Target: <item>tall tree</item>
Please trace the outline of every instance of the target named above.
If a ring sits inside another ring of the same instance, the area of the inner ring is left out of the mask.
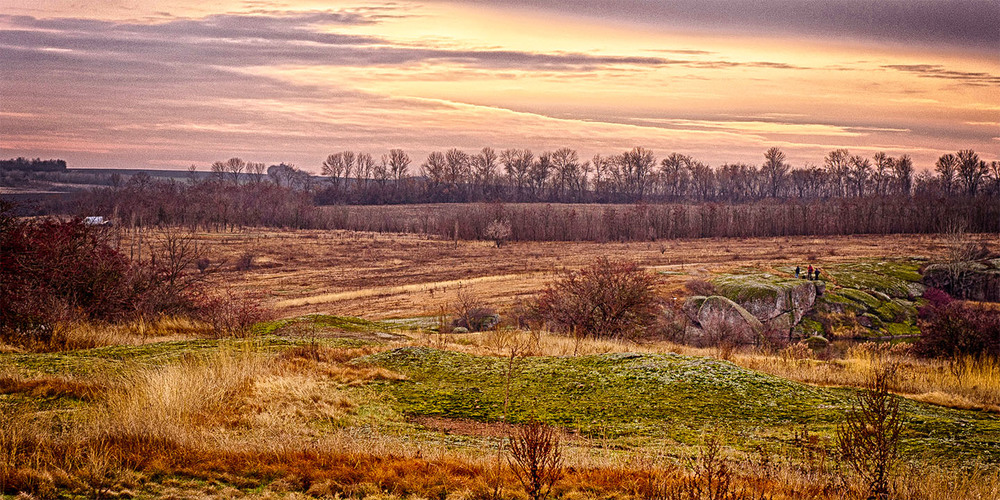
[[[785,162],[786,154],[776,147],[770,147],[765,154],[765,162],[761,168],[761,172],[764,176],[768,187],[769,193],[772,198],[776,198],[780,190],[784,183],[785,178],[789,169],[789,165]]]
[[[958,176],[961,180],[967,195],[972,196],[976,195],[980,185],[988,173],[988,165],[983,161],[981,161],[977,153],[970,149],[958,151]]]
[[[898,193],[907,196],[911,195],[913,180],[913,176],[914,170],[912,160],[909,155],[903,155],[893,162],[893,171],[894,179]]]
[[[954,189],[959,162],[959,160],[955,155],[949,154],[945,154],[938,159],[935,165],[935,170],[938,174],[941,187],[945,194],[951,194]]]
[[[824,160],[824,166],[827,172],[830,183],[831,191],[831,196],[845,196],[845,190],[850,168],[849,164],[850,154],[847,149],[837,149],[827,154]]]

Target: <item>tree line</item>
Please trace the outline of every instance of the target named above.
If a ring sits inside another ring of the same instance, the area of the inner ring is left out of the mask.
[[[526,150],[505,150],[497,153],[489,148],[471,156],[456,149],[431,155],[417,168],[405,152],[396,148],[377,161],[369,154],[346,152],[330,155],[323,163],[324,178],[285,163],[269,166],[236,158],[214,163],[206,175],[191,167],[189,179],[158,179],[145,174],[118,177],[107,187],[98,187],[52,204],[37,213],[67,213],[108,216],[120,224],[145,226],[165,224],[216,230],[255,226],[414,232],[454,237],[490,239],[488,228],[498,220],[509,226],[511,240],[574,240],[607,241],[707,237],[739,237],[807,234],[826,235],[872,233],[934,233],[960,222],[968,231],[1000,231],[1000,162],[985,163],[971,150],[941,156],[933,170],[914,175],[913,161],[906,155],[894,158],[880,153],[870,159],[841,150],[830,151],[822,166],[790,167],[782,151],[774,147],[766,152],[762,165],[725,164],[715,169],[684,155],[672,154],[659,160],[644,147],[582,163],[575,152],[566,148],[537,156]],[[428,212],[397,205],[428,202],[473,202]]]
[[[23,157],[19,157],[8,160],[0,160],[0,170],[17,170],[41,172],[65,171],[67,167],[66,161],[59,159],[41,160],[40,158],[28,159]]]
[[[587,203],[682,202],[750,202],[768,199],[818,199],[925,194],[966,195],[991,194],[1000,197],[1000,161],[983,161],[972,149],[941,156],[932,170],[917,173],[910,155],[893,157],[881,151],[869,158],[840,148],[827,153],[821,165],[790,166],[783,151],[776,147],[766,150],[762,164],[728,163],[713,167],[685,154],[672,153],[659,160],[652,151],[640,147],[612,156],[597,155],[583,162],[575,150],[563,148],[537,155],[527,149],[496,150],[487,147],[473,155],[458,149],[430,153],[424,162],[412,168],[413,161],[405,151],[395,148],[378,160],[368,153],[345,151],[329,155],[321,165],[322,181],[316,185],[316,199],[319,204],[376,204],[486,201]]]

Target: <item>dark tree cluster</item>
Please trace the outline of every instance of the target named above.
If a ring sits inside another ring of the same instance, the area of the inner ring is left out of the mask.
[[[40,172],[50,172],[65,171],[67,167],[66,161],[58,159],[42,160],[40,158],[30,159],[20,157],[8,160],[0,160],[0,170],[18,170]]]
[[[792,167],[779,147],[766,150],[762,164],[726,163],[715,168],[687,155],[674,152],[659,160],[652,151],[640,147],[612,156],[595,155],[590,161],[581,160],[575,150],[564,148],[538,154],[524,148],[498,151],[488,147],[472,154],[458,149],[432,152],[413,170],[410,157],[398,148],[377,160],[367,153],[346,151],[330,155],[322,164],[322,175],[328,182],[318,187],[317,200],[320,204],[360,204],[491,201],[521,202],[604,203],[663,202],[750,202],[771,199],[814,199],[910,196],[915,192],[975,196],[982,193],[1000,197],[1000,162],[985,162],[971,149],[941,156],[935,168],[936,174],[916,174],[913,161],[907,154],[895,158],[880,152],[869,158],[840,148],[827,154],[821,166]]]

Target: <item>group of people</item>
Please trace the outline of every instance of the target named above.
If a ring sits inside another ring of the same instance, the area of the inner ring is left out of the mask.
[[[810,264],[807,269],[807,279],[812,280],[820,280],[820,271],[818,267],[815,268]],[[797,279],[801,277],[801,268],[798,266],[796,266],[795,271],[795,275]]]

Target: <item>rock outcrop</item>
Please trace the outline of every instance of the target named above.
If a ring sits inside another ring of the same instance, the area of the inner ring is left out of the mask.
[[[722,342],[727,342],[735,344],[748,344],[758,342],[765,326],[752,314],[738,304],[723,296],[695,297],[687,299],[684,309],[692,323],[686,333],[689,340],[696,343],[715,344]]]
[[[1000,302],[1000,259],[933,264],[924,269],[923,285],[940,289],[959,299],[993,302]]]
[[[802,320],[806,313],[812,309],[819,292],[815,281],[777,277],[769,274],[759,274],[757,275],[731,275],[718,278],[714,282],[719,293],[733,301],[749,312],[767,328],[773,331],[789,331]]]

